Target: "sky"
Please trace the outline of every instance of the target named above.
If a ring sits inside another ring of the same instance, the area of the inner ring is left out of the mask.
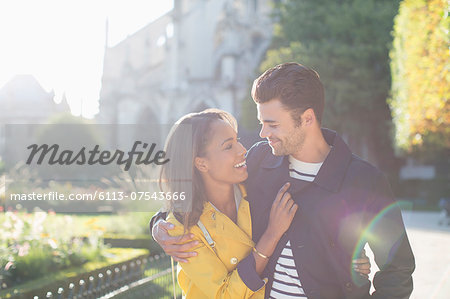
[[[59,102],[65,93],[73,115],[91,118],[98,112],[98,102],[101,85],[101,81],[106,35],[106,24],[108,19],[108,47],[113,46],[171,9],[173,5],[173,0],[19,0],[0,0],[0,88],[17,74],[30,74],[34,76],[46,91],[55,91],[55,101]]]

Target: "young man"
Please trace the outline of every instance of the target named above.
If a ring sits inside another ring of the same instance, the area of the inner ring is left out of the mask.
[[[279,242],[265,270],[265,275],[269,280],[266,287],[266,298],[369,298],[370,281],[352,271],[352,259],[358,256],[366,243],[370,245],[380,270],[375,276],[373,298],[409,298],[412,291],[412,274],[415,264],[400,212],[393,199],[388,182],[382,173],[372,165],[352,154],[346,144],[335,132],[320,127],[324,106],[324,90],[318,75],[315,71],[296,63],[284,63],[268,70],[253,82],[252,96],[257,106],[258,118],[262,125],[260,136],[268,140],[255,144],[249,152],[247,158],[249,177],[246,183],[252,218],[253,241],[258,241],[266,227],[271,205],[276,193],[285,182],[291,182],[289,192],[299,208],[290,228]],[[168,238],[166,231],[168,227],[165,222],[158,222],[153,231],[154,238],[161,243],[165,251],[182,261],[195,253],[186,253],[193,244],[177,245],[175,240]],[[259,289],[262,280],[252,272],[250,265],[255,262],[252,254],[239,263],[238,270],[241,277],[248,286]]]

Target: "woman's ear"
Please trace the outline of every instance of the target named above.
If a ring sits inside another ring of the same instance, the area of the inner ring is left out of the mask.
[[[196,168],[201,172],[207,172],[208,170],[207,162],[204,158],[196,157],[195,158],[194,163]]]

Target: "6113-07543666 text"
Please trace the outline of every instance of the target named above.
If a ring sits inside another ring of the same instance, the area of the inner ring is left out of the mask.
[[[87,201],[93,201],[97,200],[104,201],[120,201],[124,200],[139,201],[164,201],[162,200],[184,201],[186,197],[186,192],[163,192],[137,191],[133,192],[113,191],[99,191],[97,190],[93,192],[81,193],[69,193],[67,194],[55,191],[46,192],[12,193],[8,196],[11,201]]]

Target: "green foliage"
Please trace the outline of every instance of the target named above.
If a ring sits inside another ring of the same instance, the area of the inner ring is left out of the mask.
[[[251,97],[251,89],[253,82],[253,81],[247,83],[248,87],[249,85],[248,91],[246,94],[246,98],[241,101],[241,113],[239,121],[239,130],[243,129],[255,131],[259,129],[259,127],[257,119],[257,111],[256,106]],[[255,77],[256,79],[256,74]]]
[[[450,65],[449,40],[450,18],[448,17],[449,5],[447,0],[406,0],[401,3],[398,15],[395,20],[394,39],[394,44],[391,54],[392,59],[391,68],[393,81],[392,88],[392,97],[390,102],[396,127],[396,142],[399,147],[406,150],[428,152],[428,156],[450,149]]]
[[[104,240],[105,244],[112,247],[119,248],[144,248],[149,250],[151,255],[162,253],[162,249],[153,239],[150,234],[145,235],[140,235],[136,236],[132,235],[105,235]]]
[[[38,277],[52,270],[55,266],[53,262],[51,251],[45,251],[40,248],[36,249],[32,248],[28,253],[28,254],[17,260],[14,267],[11,271],[16,280],[26,280],[31,278]]]
[[[96,145],[102,146],[103,141],[95,125],[89,121],[79,118],[69,114],[60,114],[50,119],[47,125],[41,126],[36,134],[37,145],[47,144],[51,146],[55,144],[59,146],[58,156],[65,150],[70,150],[74,152],[72,159],[76,155],[81,148],[85,147],[87,151],[92,149]],[[105,166],[87,165],[63,165],[65,166],[49,165],[45,162],[36,168],[39,174],[44,180],[51,179],[57,179],[62,180],[67,179],[71,180],[78,185],[87,185],[96,179],[109,176],[113,174],[113,169],[112,165]]]
[[[282,1],[278,4],[276,16],[279,22],[275,27],[275,37],[271,48],[267,53],[265,61],[261,65],[260,72],[282,62],[295,61],[315,69],[320,75],[326,91],[326,105],[324,117],[324,125],[344,133],[352,139],[371,140],[374,146],[373,150],[378,156],[378,162],[392,151],[390,139],[391,118],[389,108],[386,102],[390,88],[389,49],[392,39],[390,33],[393,26],[393,19],[397,12],[399,1],[385,0],[346,0],[336,1],[316,0],[292,1]]]
[[[450,192],[450,186],[448,183],[448,179],[444,177],[439,177],[432,180],[422,180],[418,179],[402,180],[392,180],[392,185],[393,191],[397,198],[416,199],[423,199],[428,205],[433,207],[437,210],[439,199],[447,197]]]
[[[29,252],[24,256],[17,259],[11,272],[12,273],[11,277],[13,281],[18,282],[25,281],[45,275],[54,271],[67,268],[71,266],[78,266],[90,261],[100,261],[104,259],[101,251],[99,248],[95,248],[84,246],[76,252],[67,251],[67,252],[49,250],[40,246],[36,246],[31,248]]]
[[[37,278],[20,284],[16,286],[0,291],[0,298],[10,298],[12,295],[15,298],[30,298],[36,294],[43,293],[41,296],[45,296],[45,293],[50,289],[56,289],[62,285],[68,285],[68,282],[76,280],[76,277],[86,279],[86,276],[94,275],[102,268],[121,263],[134,258],[148,254],[148,251],[143,249],[108,248],[103,250],[105,258],[100,260],[87,262],[79,266],[72,266],[69,268],[62,270],[53,271],[45,273]],[[87,272],[90,275],[86,275]]]
[[[104,216],[96,217],[98,220],[98,225],[105,228],[105,234],[117,234],[127,235],[131,238],[135,236],[149,235],[149,222],[154,213],[148,212],[130,212],[125,214],[117,215]]]
[[[73,144],[73,140],[82,141],[91,144],[98,144],[103,142],[97,132],[96,132],[92,122],[72,115],[63,113],[65,114],[59,114],[49,119],[48,124],[40,128],[39,132],[37,133],[38,137],[38,141],[42,143],[46,142],[48,136],[53,140],[57,140],[65,144]]]
[[[49,225],[48,218],[54,218],[54,213],[37,212],[32,214],[12,212],[8,211],[1,216],[0,245],[0,283],[8,286],[39,277],[48,273],[73,266],[80,265],[88,261],[98,261],[103,259],[102,251],[104,247],[102,238],[103,228],[91,225],[85,240],[74,235],[71,228],[72,220],[71,216],[66,216],[53,219],[52,225]]]

